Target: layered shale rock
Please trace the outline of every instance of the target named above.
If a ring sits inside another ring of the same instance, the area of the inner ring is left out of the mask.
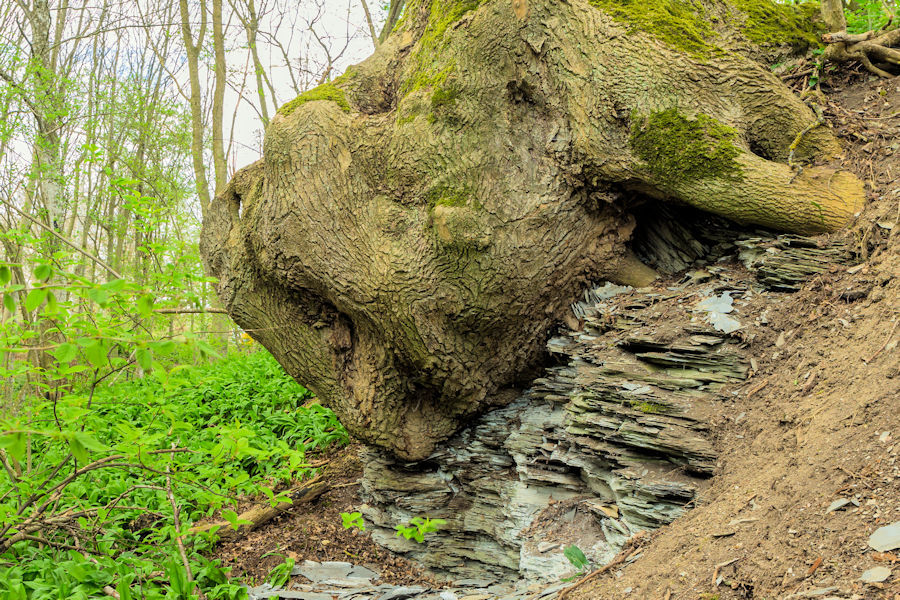
[[[642,293],[609,285],[589,291],[572,310],[584,327],[552,338],[547,348],[561,360],[510,406],[487,413],[422,462],[402,463],[377,450],[367,451],[363,484],[364,516],[375,525],[375,540],[436,570],[469,577],[524,575],[533,578],[557,577],[570,568],[562,547],[575,543],[600,564],[612,558],[635,532],[660,527],[680,516],[717,465],[708,426],[723,385],[745,379],[749,368],[736,343],[697,316],[692,322],[685,297],[698,296],[701,286],[695,283],[693,292],[686,288],[660,294]],[[395,536],[394,526],[421,515],[448,520],[447,525],[422,545]],[[660,311],[672,311],[671,319],[659,324]]]

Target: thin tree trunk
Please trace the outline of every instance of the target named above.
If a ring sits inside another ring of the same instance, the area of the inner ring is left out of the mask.
[[[199,55],[207,25],[206,0],[201,0],[201,20],[197,39],[195,44],[191,30],[190,17],[187,0],[179,0],[182,36],[184,42],[190,81],[190,100],[192,127],[192,159],[196,189],[200,204],[202,214],[205,219],[210,202],[210,193],[203,153],[203,131],[202,98],[199,70]]]

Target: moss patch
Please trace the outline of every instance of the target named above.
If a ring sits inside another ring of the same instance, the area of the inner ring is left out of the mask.
[[[333,82],[325,83],[302,94],[296,98],[284,104],[277,112],[283,116],[288,116],[299,107],[308,102],[323,100],[334,102],[345,112],[350,112],[351,108],[343,90],[334,84],[342,78],[338,78]]]
[[[644,402],[632,404],[632,408],[646,414],[666,414],[670,409],[666,405],[656,402],[646,401]]]
[[[401,83],[400,92],[403,96],[422,88],[442,85],[455,70],[456,66],[454,61],[441,60],[441,54],[447,44],[446,33],[449,27],[469,12],[477,8],[487,0],[427,0],[429,17],[412,61],[416,66],[411,76]],[[410,14],[417,9],[412,6],[408,6],[405,13]]]
[[[735,130],[722,124],[705,114],[698,114],[695,119],[690,119],[673,108],[644,117],[633,115],[630,145],[637,156],[644,161],[647,169],[653,176],[661,181],[671,182],[688,179],[700,179],[710,177],[726,177],[739,179],[741,175],[740,168],[735,159],[741,151],[733,144],[737,136]]]
[[[730,0],[730,4],[746,14],[747,20],[742,30],[749,40],[762,46],[787,45],[799,51],[819,46],[818,32],[813,18],[818,11],[818,5],[808,2],[796,5],[775,3],[770,0]]]
[[[707,57],[722,53],[721,49],[708,41],[716,37],[709,23],[703,7],[688,0],[589,0],[591,5],[605,12],[617,21],[629,25],[632,29],[643,31],[658,38],[667,45],[697,57]]]
[[[468,201],[472,196],[471,191],[466,187],[438,186],[430,190],[426,195],[426,201],[429,209],[433,209],[437,205],[456,207],[468,206]]]

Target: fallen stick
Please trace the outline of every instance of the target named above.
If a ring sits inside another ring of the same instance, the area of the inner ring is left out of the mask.
[[[741,558],[735,558],[728,561],[723,562],[716,565],[713,573],[712,582],[714,588],[719,586],[717,582],[719,573],[721,569],[730,565],[738,561]]]
[[[863,362],[867,364],[871,362],[881,354],[887,346],[893,337],[894,332],[900,322],[899,318],[894,324],[892,328],[890,333],[882,346],[872,356],[867,359],[862,357]]]
[[[257,505],[238,515],[238,521],[250,521],[239,525],[236,530],[225,520],[212,523],[195,525],[188,532],[192,534],[198,534],[208,531],[214,527],[218,527],[219,542],[228,541],[242,536],[258,528],[284,512],[297,503],[312,502],[330,488],[327,484],[317,477],[285,493],[290,497],[291,502],[282,502],[274,506],[267,503]]]

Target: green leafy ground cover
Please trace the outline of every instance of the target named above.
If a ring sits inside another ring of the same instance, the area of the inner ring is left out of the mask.
[[[113,589],[122,598],[197,598],[201,589],[207,598],[241,598],[246,592],[229,580],[217,562],[203,557],[211,539],[186,535],[191,524],[218,511],[228,520],[235,521],[234,497],[260,494],[278,502],[277,485],[310,475],[305,454],[348,441],[347,434],[330,411],[315,404],[304,406],[312,395],[288,377],[267,352],[234,355],[210,365],[159,369],[141,380],[69,393],[56,402],[42,401],[17,418],[0,423],[0,438],[7,475],[0,480],[0,523],[5,551],[0,554],[0,600],[43,598],[91,598],[108,596]],[[177,542],[182,541],[196,587],[190,582]],[[172,499],[179,512],[177,529]]]

